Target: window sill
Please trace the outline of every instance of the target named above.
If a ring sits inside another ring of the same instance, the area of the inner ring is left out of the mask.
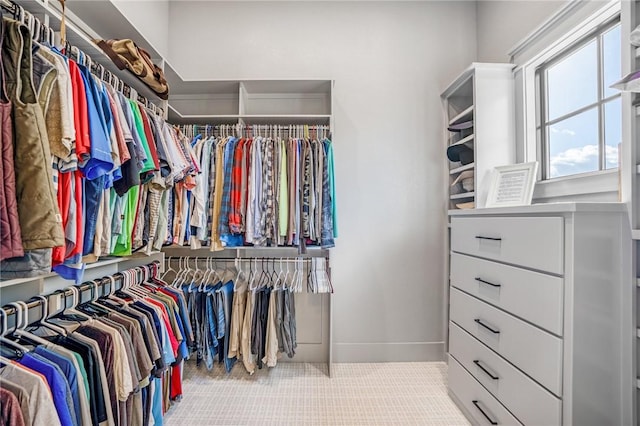
[[[578,175],[537,182],[534,190],[533,199],[538,202],[565,201],[618,201],[619,179],[618,169],[617,169]]]

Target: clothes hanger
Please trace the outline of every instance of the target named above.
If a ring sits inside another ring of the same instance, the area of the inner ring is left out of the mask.
[[[194,261],[196,270],[193,270],[189,269],[185,276],[185,283],[188,277],[189,279],[189,284],[188,288],[190,292],[198,290],[197,286],[194,287],[195,283],[194,277],[196,272],[198,271],[198,258],[196,257]],[[190,268],[188,261],[189,258],[186,259],[187,265],[187,267]]]
[[[178,260],[178,271],[175,279],[172,285],[177,288],[181,288],[180,287],[183,283],[183,277],[185,273],[186,265],[185,267],[184,257],[179,257]]]
[[[103,306],[97,303],[100,296],[98,291],[101,280],[95,280],[88,283],[90,287],[91,293],[91,298],[87,303],[81,304],[78,308],[89,314],[100,315],[108,315],[111,311],[106,310]]]
[[[7,322],[6,313],[4,309],[0,308],[0,314],[2,317],[2,321],[1,325],[2,329],[0,331],[0,338],[1,340],[4,336],[6,332],[7,328]],[[7,365],[11,364],[12,360],[3,356],[0,356],[0,363]],[[15,349],[15,354],[18,359],[22,354],[22,353],[16,350]]]
[[[72,306],[63,310],[61,314],[56,316],[62,318],[69,317],[73,317],[80,318],[86,321],[91,321],[94,319],[84,313],[77,310],[76,307],[78,306],[80,299],[80,292],[76,286],[69,286],[64,289],[65,295],[67,290],[71,291],[72,295]]]
[[[261,288],[265,288],[269,286],[270,282],[270,276],[268,270],[268,261],[263,258],[261,261],[262,271],[260,275],[259,285],[257,285]],[[265,264],[266,261],[266,266]]]
[[[24,317],[24,321],[22,322],[21,326],[16,329],[12,334],[26,339],[34,343],[47,346],[51,346],[51,342],[48,341],[39,336],[33,334],[27,331],[26,328],[29,324],[28,311],[28,304],[22,301],[19,301],[14,303],[20,305],[20,308],[23,313]]]
[[[172,284],[171,285],[175,288],[180,288],[182,275],[184,271],[183,262],[183,257],[179,257],[178,260],[178,269],[176,275]]]
[[[121,307],[125,305],[126,301],[114,295],[115,289],[116,278],[114,275],[103,278],[103,290],[106,286],[105,280],[108,280],[109,284],[109,288],[108,293],[105,289],[102,296],[95,302],[100,304],[109,308],[109,306],[116,306]],[[107,306],[107,302],[110,305]]]
[[[255,264],[257,262],[256,258],[253,258],[253,259],[249,259],[249,265],[250,269],[249,274],[248,286],[251,291],[255,291],[256,287],[255,286],[254,287],[256,274],[255,273],[254,267],[254,263],[255,265],[257,269],[257,264]]]
[[[1,310],[3,319],[3,327],[4,333],[0,337],[0,342],[10,346],[14,349],[18,350],[21,355],[31,350],[6,337],[7,325],[7,315],[4,306]],[[15,322],[14,329],[17,330],[22,324],[23,320],[22,307],[14,302],[15,303],[10,303],[6,306],[11,306],[15,308]]]
[[[67,334],[67,330],[55,324],[47,322],[50,316],[49,311],[49,302],[48,298],[44,296],[39,295],[32,298],[31,300],[39,300],[42,302],[40,304],[42,311],[41,319],[35,324],[35,328],[42,327],[49,329],[58,333],[64,336],[68,335]]]
[[[131,278],[128,283],[125,293],[134,294],[141,298],[149,297],[149,291],[145,288],[141,286],[143,280],[140,275],[141,271],[136,268],[127,271]]]
[[[2,317],[2,330],[0,334],[0,342],[8,345],[8,349],[14,350],[14,354],[16,358],[21,358],[24,353],[29,351],[27,350],[18,349],[19,345],[9,340],[4,337],[7,331],[8,326],[7,321],[7,314],[4,308],[0,308],[0,314]],[[7,364],[11,364],[12,360],[9,359],[2,356],[0,356],[0,362]]]
[[[241,261],[237,256],[234,260],[234,265],[236,269],[237,273],[235,278],[233,281],[234,285],[233,286],[233,290],[234,292],[238,291],[238,287],[237,286],[241,276],[243,273],[241,265],[242,263]]]

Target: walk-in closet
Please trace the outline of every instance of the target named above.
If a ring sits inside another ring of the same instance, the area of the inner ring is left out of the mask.
[[[418,0],[414,1],[296,0],[0,0],[0,426],[327,425],[640,425],[639,215],[640,7],[639,0]]]

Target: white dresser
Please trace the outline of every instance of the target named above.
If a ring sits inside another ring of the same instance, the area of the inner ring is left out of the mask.
[[[472,422],[483,425],[622,425],[632,416],[623,400],[632,389],[627,389],[632,362],[625,345],[628,333],[632,333],[630,287],[635,284],[629,275],[631,237],[625,206],[617,203],[558,203],[522,207],[450,211],[451,220],[449,356],[449,393]]]

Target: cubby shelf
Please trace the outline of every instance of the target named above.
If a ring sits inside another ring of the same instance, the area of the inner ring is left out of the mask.
[[[458,209],[462,205],[453,201],[463,197],[477,208],[483,208],[488,192],[488,186],[482,179],[486,176],[497,166],[512,164],[515,162],[515,128],[511,119],[514,113],[514,101],[503,102],[515,99],[513,69],[513,64],[485,63],[473,63],[456,78],[441,95],[445,110],[446,123],[450,126],[472,120],[472,128],[465,129],[463,134],[447,133],[447,141],[444,151],[453,146],[464,146],[473,149],[473,153],[466,152],[474,162],[448,170],[451,177],[448,182],[449,201],[446,209]],[[450,186],[457,174],[465,171],[473,171],[473,191],[463,195],[454,193],[460,189]],[[462,138],[454,143],[450,143],[452,136]],[[461,203],[468,207],[469,203]]]
[[[471,164],[463,165],[463,166],[452,169],[451,169],[449,173],[452,175],[455,174],[468,170],[472,170],[474,167],[474,163],[469,163]]]
[[[472,198],[475,196],[475,192],[474,191],[470,191],[470,192],[455,194],[450,195],[450,199],[453,200],[467,198]]]
[[[474,141],[474,134],[472,134],[454,143],[450,144],[450,146],[456,146],[464,144],[468,144]]]
[[[472,117],[474,110],[474,106],[472,105],[467,108],[454,117],[449,121],[449,125],[455,124],[466,120]]]

